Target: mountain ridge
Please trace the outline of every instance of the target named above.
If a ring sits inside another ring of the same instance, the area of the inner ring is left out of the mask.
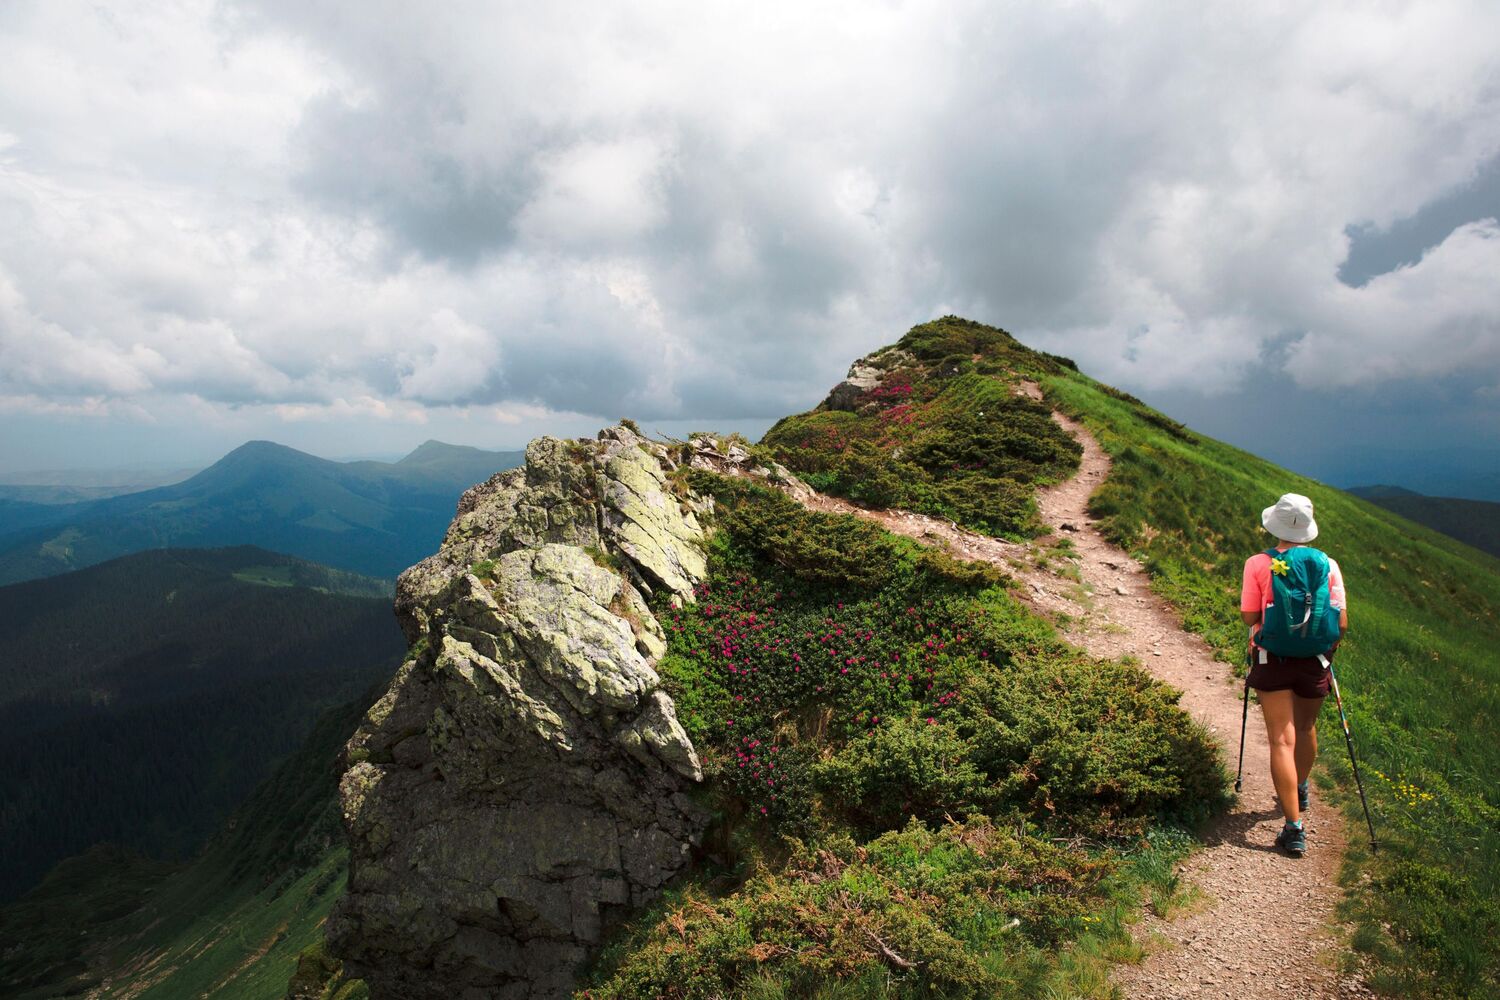
[[[986,906],[957,885],[917,902],[916,887],[937,884],[953,837],[979,845],[989,859],[1090,835],[1107,846],[1113,873],[1175,870],[1182,856],[1162,846],[1137,856],[1126,844],[1173,844],[1163,823],[1213,806],[1224,789],[1220,749],[1190,727],[1164,760],[1149,756],[1184,718],[1154,704],[1182,697],[1128,662],[1083,660],[1057,637],[1073,615],[1052,615],[1040,596],[923,544],[914,549],[841,511],[803,510],[797,495],[811,485],[896,519],[926,517],[1027,549],[1023,560],[1046,568],[1088,613],[1066,524],[1044,535],[1034,491],[1075,468],[1047,410],[1078,420],[1111,461],[1086,504],[1093,532],[1140,561],[1154,594],[1219,658],[1224,697],[1245,638],[1235,602],[1244,556],[1263,547],[1259,510],[1286,490],[1310,495],[1359,604],[1338,668],[1381,830],[1378,856],[1351,838],[1346,858],[1360,873],[1346,901],[1361,929],[1351,942],[1373,979],[1417,992],[1473,996],[1498,983],[1496,916],[1485,908],[1497,869],[1486,774],[1498,761],[1480,726],[1500,700],[1500,580],[1482,554],[1193,430],[993,328],[947,316],[858,361],[820,407],[779,421],[759,445],[701,437],[656,457],[685,510],[713,497],[711,561],[693,601],[652,602],[631,626],[671,625],[656,669],[710,784],[700,790],[720,818],[703,836],[737,878],[709,865],[618,929],[616,943],[583,970],[592,997],[726,994],[748,988],[747,967],[767,989],[789,995],[882,982],[973,997],[1077,992],[1092,975],[1082,955],[1131,948],[1123,923],[1090,936],[1104,898],[1080,896],[1079,922],[1065,928],[1025,913],[1023,934],[957,933],[956,915]],[[408,599],[410,654],[400,682],[350,745],[343,792],[356,861],[350,908],[329,939],[354,975],[375,972],[374,995],[533,980],[506,943],[512,934],[543,933],[592,951],[596,922],[569,925],[544,873],[494,881],[503,913],[546,913],[468,931],[472,916],[416,884],[429,877],[472,880],[484,865],[460,852],[407,882],[405,856],[421,841],[392,823],[406,812],[396,776],[431,767],[447,781],[457,752],[462,773],[487,757],[468,723],[425,745],[404,739],[428,709],[397,718],[394,707],[427,704],[405,692],[413,684],[458,700],[439,715],[467,719],[536,711],[537,702],[502,693],[531,676],[512,651],[533,626],[508,595],[518,582],[503,568],[542,541],[582,547],[593,535],[552,537],[525,490],[585,500],[610,493],[589,485],[600,442],[541,442],[576,463],[496,478],[461,508],[440,558],[455,582]],[[358,919],[396,885],[436,928],[459,922],[468,953],[447,955],[438,979],[422,940],[393,937],[384,922],[367,937]],[[1330,799],[1363,821],[1329,710],[1319,771]],[[1207,960],[1191,963],[1197,988],[1209,987],[1244,912],[1215,906]],[[831,974],[822,945],[838,928],[862,941]],[[619,899],[572,887],[574,912],[602,913]],[[880,887],[852,910],[818,887]],[[600,540],[590,558],[629,576],[631,561]],[[495,677],[475,705],[447,677]],[[810,848],[789,858],[761,841],[791,834]],[[1003,815],[1017,825],[1004,847],[982,825]],[[1175,769],[1159,798],[1137,774]],[[1349,985],[1320,975],[1312,995],[1335,997]],[[902,606],[925,634],[906,650]],[[1319,857],[1320,884],[1333,893],[1333,854]],[[1423,817],[1426,802],[1441,802],[1447,825]],[[567,979],[546,978],[543,994],[565,996]],[[1416,726],[1433,745],[1413,752],[1408,734]],[[1055,870],[1072,872],[1082,857],[1063,854]],[[554,682],[573,668],[536,667]],[[907,899],[898,916],[875,900]],[[786,943],[778,952],[749,946],[767,939]],[[931,682],[911,668],[935,660]],[[1444,695],[1461,682],[1463,704]],[[1001,913],[1025,908],[1008,896]],[[1413,614],[1431,626],[1412,634]]]
[[[621,924],[584,976],[594,998],[752,989],[797,996],[828,986],[870,997],[937,986],[956,996],[1070,995],[1103,989],[1105,957],[1136,954],[1127,928],[1143,904],[1164,915],[1185,905],[1191,840],[1169,812],[1212,799],[1214,743],[1180,730],[1175,696],[1126,662],[1080,659],[1057,635],[1089,620],[1041,615],[1026,588],[844,515],[805,511],[792,496],[799,473],[889,518],[893,498],[1012,548],[1028,579],[1085,608],[1089,600],[1067,524],[1047,534],[1030,489],[1068,464],[1029,409],[993,389],[1028,392],[1086,426],[1113,465],[1087,502],[1098,531],[1139,560],[1158,599],[1218,653],[1225,692],[1245,634],[1233,610],[1243,556],[1260,548],[1259,509],[1284,490],[1308,493],[1350,583],[1355,626],[1339,655],[1339,674],[1383,848],[1378,856],[1350,843],[1346,911],[1357,928],[1342,957],[1379,989],[1422,995],[1484,996],[1498,988],[1495,809],[1488,777],[1500,765],[1485,728],[1500,707],[1500,580],[1491,561],[1468,547],[1193,431],[995,329],[950,317],[914,328],[899,344],[921,367],[899,357],[821,408],[785,419],[763,444],[702,436],[657,456],[669,507],[715,498],[708,575],[691,600],[604,601],[608,574],[656,586],[614,540],[589,547],[602,495],[595,462],[637,499],[645,482],[612,468],[600,442],[540,442],[554,459],[488,480],[463,500],[445,543],[404,603],[412,645],[398,678],[457,699],[426,728],[403,696],[376,705],[346,749],[344,795],[357,841],[401,832],[383,819],[364,764],[441,794],[438,784],[493,781],[509,760],[482,748],[524,716],[555,736],[535,697],[541,677],[525,667],[542,635],[560,653],[575,630],[549,601],[520,613],[509,596],[563,575],[598,593],[599,615],[649,652],[654,666],[710,782],[694,790],[717,810],[689,878]],[[506,882],[461,915],[483,933],[463,932],[461,959],[494,978],[512,959],[493,940],[505,928],[587,930],[603,908],[556,899],[546,880],[579,876],[566,864],[536,884]],[[1325,710],[1319,792],[1362,825],[1335,717]],[[545,657],[550,693],[567,677],[594,678],[556,705],[598,706],[599,676]],[[330,993],[338,971],[315,945],[299,968],[299,990]],[[782,833],[815,834],[819,815],[840,822],[836,837],[776,850]],[[829,702],[814,662],[833,680],[853,671],[860,687]],[[435,873],[484,836],[446,840],[453,850],[424,862]],[[1165,724],[1178,734],[1179,751],[1152,761]],[[1201,948],[1216,960],[1227,938],[1214,927]],[[626,739],[639,766],[654,767],[652,749]],[[543,904],[498,909],[493,895]],[[769,760],[779,763],[775,795],[765,785]],[[976,420],[995,411],[1019,415],[997,425]],[[379,878],[359,888],[379,907]],[[411,902],[442,913],[443,898]]]
[[[12,509],[15,523],[0,532],[0,583],[11,583],[75,569],[134,551],[168,546],[201,547],[248,543],[368,575],[391,578],[434,548],[461,492],[471,484],[519,461],[519,453],[489,452],[430,441],[398,463],[332,462],[271,441],[251,441],[239,446],[211,466],[179,483],[76,505],[8,507],[0,501],[0,514]]]
[[[1495,557],[1500,557],[1500,502],[1452,497],[1431,496],[1393,486],[1350,487],[1347,492],[1409,520],[1440,532]]]

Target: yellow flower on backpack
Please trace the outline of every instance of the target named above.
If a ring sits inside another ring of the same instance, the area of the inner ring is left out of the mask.
[[[1284,576],[1287,574],[1289,567],[1287,561],[1273,557],[1271,564],[1271,570],[1273,574]]]

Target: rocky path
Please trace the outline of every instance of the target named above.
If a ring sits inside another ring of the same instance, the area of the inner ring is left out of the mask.
[[[1258,710],[1252,703],[1247,734],[1244,787],[1238,805],[1206,831],[1206,846],[1186,862],[1182,877],[1199,889],[1200,899],[1191,912],[1167,921],[1148,913],[1134,931],[1150,953],[1142,964],[1116,968],[1115,982],[1124,996],[1133,998],[1264,997],[1354,997],[1371,995],[1358,981],[1337,971],[1340,943],[1334,908],[1342,895],[1335,879],[1344,843],[1343,817],[1314,794],[1308,824],[1309,853],[1302,859],[1289,859],[1272,846],[1282,822],[1266,764],[1266,736]],[[1238,749],[1242,686],[1200,637],[1184,631],[1178,614],[1150,590],[1148,577],[1136,561],[1106,541],[1087,513],[1087,499],[1109,473],[1110,460],[1086,429],[1058,413],[1053,417],[1084,446],[1081,469],[1072,479],[1045,490],[1039,498],[1040,513],[1056,535],[1023,546],[974,534],[940,519],[895,510],[873,511],[821,494],[800,497],[811,508],[859,515],[919,541],[946,546],[956,557],[993,561],[1024,582],[1031,605],[1061,621],[1068,640],[1099,657],[1133,656],[1156,677],[1183,692],[1182,705],[1218,738],[1232,771]],[[1056,546],[1063,537],[1072,541],[1072,553]]]

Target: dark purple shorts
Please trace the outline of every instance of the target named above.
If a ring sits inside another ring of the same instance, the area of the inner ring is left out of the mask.
[[[1313,699],[1326,697],[1330,690],[1330,673],[1317,658],[1281,657],[1267,653],[1265,663],[1260,663],[1258,649],[1255,655],[1255,661],[1248,678],[1249,686],[1259,691],[1271,691],[1290,690],[1298,697]],[[1331,651],[1327,656],[1331,662],[1333,655]]]

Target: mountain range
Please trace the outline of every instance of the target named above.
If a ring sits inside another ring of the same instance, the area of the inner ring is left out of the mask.
[[[522,461],[520,452],[493,452],[429,441],[397,462],[332,462],[272,442],[254,441],[235,449],[215,464],[183,482],[99,500],[55,505],[0,497],[0,585],[76,570],[132,552],[171,546],[189,548],[250,544],[370,576],[390,578],[435,549],[464,489]]]

